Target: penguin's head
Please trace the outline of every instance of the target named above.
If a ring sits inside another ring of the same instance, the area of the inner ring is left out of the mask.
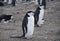
[[[42,9],[38,6],[37,9],[37,11]]]
[[[43,5],[38,5],[38,8],[40,8],[40,10],[45,8],[44,7]]]
[[[34,12],[33,11],[29,11],[26,13],[30,16],[34,16]]]

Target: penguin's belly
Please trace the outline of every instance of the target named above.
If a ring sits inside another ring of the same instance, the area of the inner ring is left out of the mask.
[[[44,16],[44,9],[41,9],[40,12],[39,17],[38,24],[40,27],[42,23],[43,25],[44,20],[42,20]]]
[[[25,37],[29,37],[33,35],[34,29],[34,17],[32,16],[30,17],[28,17],[28,21],[27,28],[27,32]]]

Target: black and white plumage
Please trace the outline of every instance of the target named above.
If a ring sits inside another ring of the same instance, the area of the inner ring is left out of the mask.
[[[13,17],[14,19],[13,15],[0,15],[0,22],[4,21],[2,22],[7,23],[10,21],[12,21]]]
[[[32,37],[34,30],[34,13],[32,11],[28,11],[25,16],[22,23],[22,27],[23,33],[22,37],[28,38],[27,39]]]
[[[44,19],[43,21],[44,13],[44,6],[39,6],[41,7],[37,7],[37,8],[34,15],[35,22],[35,26],[41,26],[41,24],[44,24]]]

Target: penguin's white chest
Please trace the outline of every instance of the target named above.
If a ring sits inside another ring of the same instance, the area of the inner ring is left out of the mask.
[[[40,20],[43,19],[44,15],[44,9],[41,9],[40,11],[39,18]]]
[[[27,28],[27,32],[25,37],[29,37],[33,35],[34,29],[34,18],[35,17],[31,16],[29,18],[28,16],[28,21]]]
[[[44,24],[44,20],[42,20],[44,16],[44,9],[41,9],[40,12],[39,16],[38,25],[41,26],[41,24]]]
[[[28,27],[33,28],[34,26],[34,17],[32,16],[28,18]]]

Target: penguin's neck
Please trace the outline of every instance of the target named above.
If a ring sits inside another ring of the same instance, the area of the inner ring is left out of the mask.
[[[44,6],[40,6],[41,9],[44,9]]]

